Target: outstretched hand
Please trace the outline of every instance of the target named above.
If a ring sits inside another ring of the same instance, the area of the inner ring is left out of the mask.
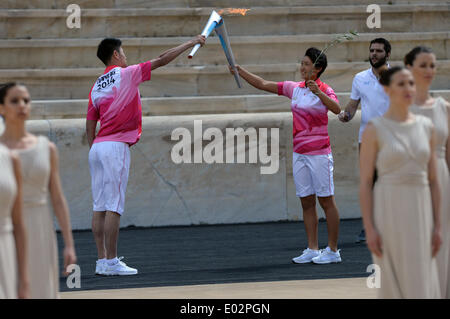
[[[229,65],[228,68],[229,66],[229,70],[232,75],[236,74],[235,73],[234,69]],[[235,65],[236,68],[238,72],[240,71],[240,67],[239,65]]]
[[[193,44],[194,47],[196,44],[200,44],[202,46],[204,45],[206,41],[206,37],[202,35],[198,35],[193,39],[191,40]]]

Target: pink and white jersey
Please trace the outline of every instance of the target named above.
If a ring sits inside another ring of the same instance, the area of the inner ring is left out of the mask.
[[[139,84],[151,79],[151,61],[134,65],[123,68],[116,66],[110,66],[106,68],[103,75],[99,77],[90,92],[87,116],[87,120],[100,121],[100,129],[94,141],[96,143],[106,141],[124,142],[132,145],[138,142],[140,138],[142,130],[142,110],[139,89]]]
[[[319,97],[312,93],[305,85],[305,81],[299,82],[286,81],[284,82],[278,82],[278,94],[283,95],[291,99],[291,108],[293,115],[293,151],[300,154],[309,155],[322,155],[331,153],[330,139],[328,133],[328,115],[327,117],[328,108],[322,102]],[[317,79],[316,82],[320,90],[332,99],[339,103],[336,95],[331,87]]]

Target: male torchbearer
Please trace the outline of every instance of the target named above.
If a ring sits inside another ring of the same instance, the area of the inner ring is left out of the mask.
[[[141,134],[142,113],[139,89],[139,84],[150,80],[152,70],[156,69],[169,63],[182,53],[196,45],[202,46],[207,37],[200,35],[181,45],[168,50],[155,59],[139,64],[128,66],[126,57],[120,39],[110,38],[103,39],[98,47],[97,56],[106,66],[104,73],[97,79],[90,92],[86,123],[86,132],[90,148],[89,157],[89,164],[91,176],[93,203],[92,229],[97,247],[98,255],[95,273],[101,275],[135,275],[139,271],[128,266],[117,258],[117,246],[120,222],[120,218],[124,211],[125,195],[129,175],[130,157],[130,147],[139,141]],[[100,130],[96,136],[96,122],[100,121]]]

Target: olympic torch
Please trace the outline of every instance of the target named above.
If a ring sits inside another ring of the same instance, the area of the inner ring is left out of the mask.
[[[218,35],[226,57],[229,64],[234,71],[234,74],[235,80],[238,86],[238,88],[241,88],[241,84],[239,74],[235,65],[235,61],[233,53],[231,49],[227,32],[223,18],[218,24],[215,29],[217,35]]]
[[[239,74],[236,68],[234,56],[231,48],[224,20],[222,18],[217,12],[213,10],[207,23],[202,33],[206,37],[208,37],[214,29],[219,38],[224,51],[226,57],[229,64],[234,71],[234,76],[239,89],[241,85]],[[198,44],[194,46],[191,52],[188,56],[191,60],[193,56],[201,46]]]
[[[213,10],[207,23],[204,29],[201,34],[207,38],[217,25],[222,19],[220,15],[215,11]],[[200,47],[200,44],[196,44],[188,56],[189,59],[191,59]]]

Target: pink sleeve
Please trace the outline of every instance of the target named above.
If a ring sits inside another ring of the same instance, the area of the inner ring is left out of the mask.
[[[334,91],[331,87],[327,87],[327,88],[324,93],[330,98],[336,102],[337,103],[339,103],[339,101]]]
[[[149,81],[151,78],[151,61],[147,61],[147,62],[129,66],[123,69],[122,70],[122,74],[129,77],[134,84],[137,85],[145,81]]]
[[[98,121],[99,119],[99,114],[98,110],[94,105],[91,98],[91,92],[89,95],[89,99],[87,115],[86,119],[89,120]],[[92,93],[92,88],[91,91]]]
[[[142,79],[142,82],[147,81],[149,81],[151,78],[151,61],[148,61],[146,62],[138,64],[141,66]]]
[[[297,88],[298,84],[298,83],[290,81],[285,81],[283,82],[278,82],[278,95],[282,95],[292,99],[293,92],[296,86]]]

